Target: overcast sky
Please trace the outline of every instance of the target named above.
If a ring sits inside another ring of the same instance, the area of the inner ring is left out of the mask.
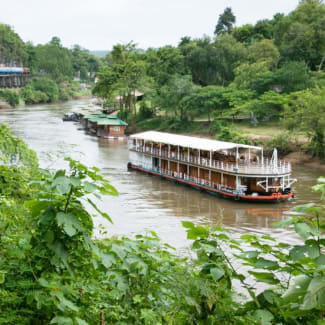
[[[24,41],[31,41],[35,44],[48,42],[52,36],[59,36],[64,46],[70,47],[76,43],[90,50],[107,50],[117,43],[126,43],[132,40],[143,48],[160,46],[169,44],[176,45],[182,36],[200,37],[204,34],[212,35],[218,18],[225,8],[231,6],[237,19],[237,26],[248,23],[254,23],[258,20],[272,17],[276,13],[290,13],[297,5],[299,0],[162,0],[14,0],[0,0],[0,22],[11,25]]]

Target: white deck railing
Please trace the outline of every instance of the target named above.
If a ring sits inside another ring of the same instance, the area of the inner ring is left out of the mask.
[[[192,164],[200,166],[205,167],[216,169],[239,174],[258,175],[275,175],[286,174],[291,173],[292,169],[290,163],[279,159],[276,166],[270,159],[265,159],[263,163],[259,163],[251,161],[242,161],[242,159],[239,163],[233,162],[228,162],[220,160],[211,160],[208,158],[199,158],[192,155],[188,155],[186,154],[163,150],[147,147],[131,145],[129,143],[129,149],[138,152],[147,153],[156,156],[173,160]]]
[[[155,172],[164,175],[179,179],[179,180],[183,180],[194,184],[199,185],[210,187],[215,189],[220,190],[231,192],[233,192],[235,189],[205,179],[203,179],[199,177],[194,177],[189,175],[185,173],[181,173],[173,172],[169,171],[169,170],[151,166],[142,162],[136,162],[136,166],[144,169],[148,171]],[[247,190],[247,186],[240,186],[240,190],[243,191]]]

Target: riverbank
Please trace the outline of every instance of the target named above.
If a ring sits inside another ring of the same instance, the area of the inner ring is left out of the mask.
[[[12,106],[6,102],[1,100],[0,101],[0,109],[7,109],[12,108]]]
[[[63,88],[59,88],[55,89],[41,91],[37,89],[33,89],[30,85],[20,89],[8,89],[0,90],[0,109],[7,109],[14,108],[19,105],[30,105],[52,103],[58,103],[65,102],[71,100],[86,100],[92,98],[91,90],[87,88],[82,89],[76,85],[72,86],[70,85]]]

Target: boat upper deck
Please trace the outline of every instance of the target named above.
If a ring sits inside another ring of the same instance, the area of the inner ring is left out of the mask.
[[[129,141],[129,149],[136,152],[144,153],[161,158],[173,161],[187,164],[237,175],[240,174],[250,176],[278,176],[291,174],[292,169],[290,163],[277,159],[265,159],[263,156],[263,148],[255,146],[191,137],[152,131],[131,135]]]

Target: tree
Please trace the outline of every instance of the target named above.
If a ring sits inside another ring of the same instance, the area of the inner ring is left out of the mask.
[[[236,112],[242,112],[248,114],[253,111],[258,119],[268,118],[272,118],[279,119],[282,115],[285,108],[288,102],[288,97],[285,95],[277,93],[273,91],[268,91],[261,95],[259,98],[251,100],[238,107],[234,108]]]
[[[225,108],[224,105],[224,100],[222,96],[224,88],[219,86],[210,85],[210,86],[196,88],[192,93],[184,98],[183,102],[188,111],[198,112],[196,113],[205,114],[205,112],[208,116],[208,121],[210,122],[211,113],[214,111]]]
[[[192,74],[193,82],[202,86],[206,86],[212,84],[216,84],[218,80],[217,79],[217,73],[218,69],[217,64],[217,54],[216,49],[213,43],[209,37],[205,37],[198,39],[194,40],[192,43],[188,44],[186,49],[185,64],[190,70]]]
[[[248,47],[248,57],[250,61],[254,63],[255,62],[261,61],[266,62],[269,64],[271,69],[273,70],[277,67],[280,57],[280,53],[279,51],[272,40],[265,39],[254,43]]]
[[[264,92],[270,85],[272,82],[272,74],[270,71],[268,62],[262,61],[251,63],[244,63],[239,66],[235,69],[235,76],[233,84],[239,89],[251,89],[256,91],[260,93]]]
[[[229,7],[227,7],[224,11],[219,17],[218,22],[216,26],[214,34],[216,35],[224,33],[230,33],[232,30],[233,26],[236,21],[236,18],[233,13],[231,8]]]
[[[94,77],[94,75],[99,69],[99,59],[93,55],[90,54],[88,50],[82,48],[78,45],[74,45],[71,51],[71,59],[74,72],[75,75],[80,74],[80,79],[83,80],[87,80],[87,81]]]
[[[22,63],[25,55],[25,46],[19,35],[16,33],[14,31],[10,26],[0,23],[0,63],[6,64],[11,63],[10,64],[17,64]]]
[[[103,98],[112,100],[118,97],[120,104],[120,109],[126,108],[132,112],[132,123],[135,124],[136,111],[135,106],[136,97],[135,96],[135,91],[141,88],[145,75],[146,65],[144,61],[137,59],[135,46],[132,42],[125,45],[119,44],[115,46],[107,58],[110,63],[102,68],[99,74],[99,80],[93,92]]]
[[[290,94],[290,100],[286,107],[284,114],[284,125],[291,130],[296,130],[304,132],[309,139],[309,150],[313,155],[321,158],[325,158],[325,87],[310,90],[306,90]]]
[[[160,96],[157,99],[157,103],[161,108],[166,110],[167,112],[171,112],[182,121],[186,121],[188,118],[187,102],[183,99],[191,95],[196,88],[191,79],[191,76],[185,75],[186,76],[174,75],[170,80],[168,84],[162,87]]]
[[[292,60],[302,60],[313,70],[319,69],[319,70],[323,69],[325,58],[325,5],[322,1],[316,0],[307,0],[305,1],[301,1],[299,5],[288,17],[288,27],[282,38],[281,45],[281,52],[283,57]]]
[[[232,36],[238,41],[246,45],[250,45],[256,37],[255,32],[254,26],[250,24],[248,24],[238,27],[234,27],[232,31]]]
[[[216,37],[214,44],[215,50],[215,63],[217,71],[217,84],[224,86],[230,83],[234,78],[234,71],[236,67],[246,60],[246,50],[243,44],[237,42],[233,36],[226,34]]]
[[[186,69],[184,63],[184,57],[180,49],[170,46],[165,46],[158,49],[148,49],[144,56],[144,60],[146,61],[147,65],[146,71],[148,75],[154,79],[157,84],[158,92],[159,88],[168,83],[169,80],[173,75],[178,74],[182,75],[186,73]]]
[[[38,45],[36,48],[37,66],[38,70],[42,70],[49,74],[54,80],[59,81],[66,79],[70,79],[73,75],[73,70],[70,51],[62,46],[59,38],[53,36],[52,41],[44,45]]]
[[[276,86],[281,89],[281,92],[288,93],[301,90],[312,87],[314,85],[309,68],[302,62],[292,61],[293,62],[288,62],[284,64],[281,68],[274,72],[273,79],[272,83]]]

